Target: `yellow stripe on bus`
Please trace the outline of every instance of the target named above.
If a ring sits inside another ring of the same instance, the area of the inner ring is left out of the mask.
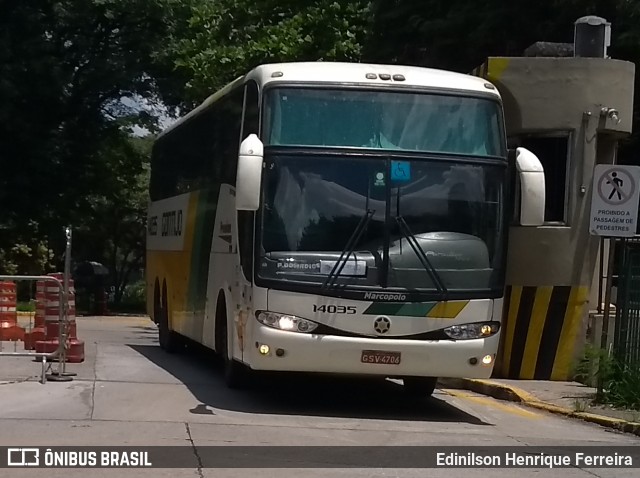
[[[460,313],[467,305],[470,301],[455,301],[451,302],[439,302],[427,313],[426,317],[434,317],[450,319],[457,317]]]

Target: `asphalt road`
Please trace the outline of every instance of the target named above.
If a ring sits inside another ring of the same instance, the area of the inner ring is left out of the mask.
[[[85,341],[86,362],[68,365],[68,370],[77,373],[72,382],[38,383],[39,364],[28,358],[0,357],[0,446],[179,446],[188,453],[188,463],[180,469],[68,469],[30,470],[0,469],[0,477],[137,477],[290,477],[439,477],[486,476],[636,477],[638,469],[591,468],[547,469],[328,468],[274,469],[260,461],[260,468],[209,468],[205,446],[217,445],[360,446],[410,445],[449,446],[596,446],[606,451],[606,446],[640,446],[639,438],[575,420],[568,419],[460,390],[438,389],[431,399],[411,400],[403,394],[402,386],[391,381],[340,379],[326,377],[262,376],[250,390],[232,391],[224,387],[217,359],[197,351],[170,356],[158,348],[156,327],[146,318],[132,317],[78,318],[78,336]],[[379,465],[376,454],[385,452],[382,447],[358,451],[371,454],[371,466]],[[294,461],[309,463],[322,457],[297,455]],[[4,351],[13,351],[13,345],[4,343]],[[238,454],[238,464],[244,463]]]

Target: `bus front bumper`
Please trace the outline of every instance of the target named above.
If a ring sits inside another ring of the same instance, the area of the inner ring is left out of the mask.
[[[363,375],[408,376],[478,378],[490,378],[495,361],[499,340],[498,334],[488,338],[456,341],[429,341],[386,339],[375,339],[306,334],[273,329],[260,324],[254,327],[244,353],[244,360],[253,370],[330,373]],[[488,356],[492,358],[489,364],[484,363]]]

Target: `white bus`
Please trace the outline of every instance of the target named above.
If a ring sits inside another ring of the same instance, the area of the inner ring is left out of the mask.
[[[538,158],[524,148],[509,156],[499,91],[485,79],[445,71],[400,66],[317,62],[261,65],[226,86],[159,136],[153,148],[147,245],[148,312],[158,325],[160,346],[172,352],[189,338],[223,355],[227,385],[238,387],[256,371],[318,372],[402,378],[406,391],[423,395],[432,394],[438,377],[490,377],[498,349],[504,291],[507,233],[513,215],[521,225],[541,225],[544,211],[544,175]]]

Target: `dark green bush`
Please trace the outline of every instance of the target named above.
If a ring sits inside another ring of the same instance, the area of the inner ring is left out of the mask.
[[[640,410],[640,363],[625,363],[613,355],[609,355],[606,351],[589,345],[585,350],[583,357],[576,367],[575,372],[575,378],[582,383],[595,387],[601,382],[601,392],[596,398],[597,402],[610,405],[615,407],[636,410]]]

